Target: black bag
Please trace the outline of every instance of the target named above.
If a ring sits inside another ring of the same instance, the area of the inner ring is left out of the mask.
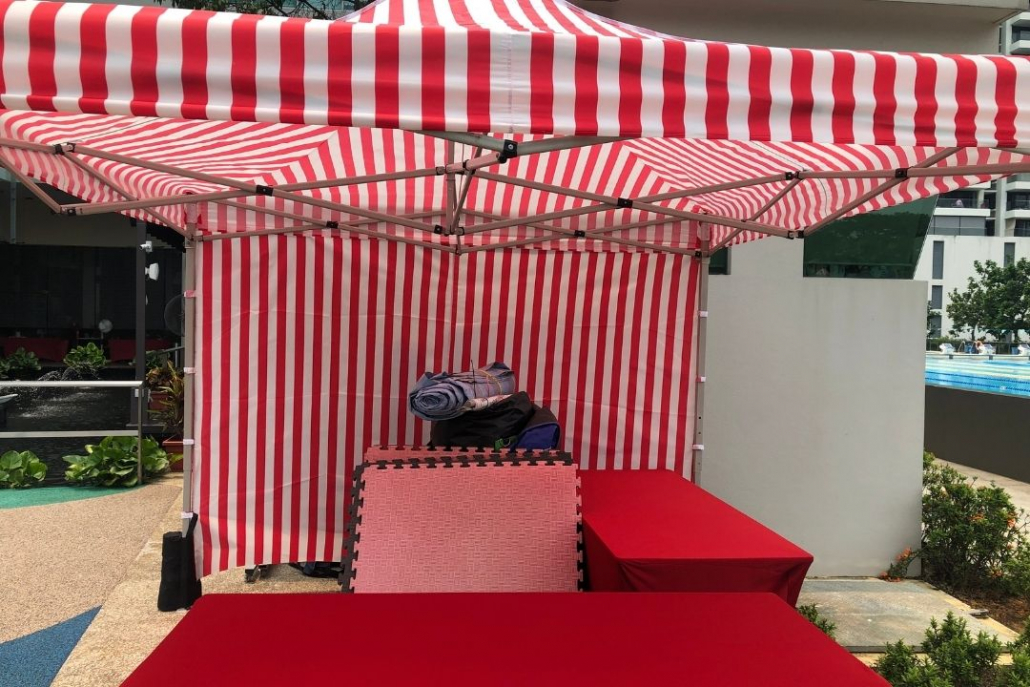
[[[189,608],[202,594],[202,584],[196,573],[194,546],[194,531],[199,516],[193,514],[185,536],[180,532],[168,532],[163,535],[161,578],[157,604],[160,611],[173,611],[183,608]]]
[[[306,576],[318,578],[334,578],[338,577],[341,571],[341,567],[339,563],[335,562],[320,562],[310,561],[312,562],[292,563],[288,564]]]
[[[528,394],[523,391],[518,392],[490,407],[482,410],[467,412],[453,419],[432,423],[430,439],[433,446],[439,448],[457,448],[461,447],[494,449],[500,446],[507,446],[511,439],[519,435],[535,412],[535,407]]]

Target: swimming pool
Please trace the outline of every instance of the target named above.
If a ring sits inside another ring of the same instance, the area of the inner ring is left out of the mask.
[[[1030,360],[1025,356],[996,356],[990,361],[986,356],[966,355],[956,355],[951,358],[944,354],[927,353],[926,358],[925,381],[927,385],[962,389],[1030,398]]]

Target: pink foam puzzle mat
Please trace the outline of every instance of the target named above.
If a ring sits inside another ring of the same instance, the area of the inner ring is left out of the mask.
[[[575,591],[581,588],[582,559],[580,499],[576,467],[569,454],[557,452],[493,452],[466,450],[403,449],[370,449],[363,464],[355,470],[352,509],[341,580],[345,590],[361,593],[434,592],[548,592]]]

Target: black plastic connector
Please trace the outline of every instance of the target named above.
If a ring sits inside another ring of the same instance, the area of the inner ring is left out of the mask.
[[[617,200],[616,206],[619,208],[633,208],[634,204],[633,199],[620,197]]]
[[[444,233],[444,229],[442,225],[438,224],[435,224],[433,230],[434,234],[441,235]]]
[[[338,229],[339,227],[339,222],[334,220],[331,220],[326,222],[325,226],[329,229]]]
[[[577,238],[585,238],[587,233],[583,230],[574,230],[574,236]]]
[[[502,149],[500,153],[498,161],[500,163],[505,163],[510,159],[518,156],[518,144],[515,140],[503,140]]]
[[[267,196],[273,196],[273,187],[265,185],[256,185],[255,190],[258,195]]]
[[[894,177],[896,179],[907,179],[909,176],[909,168],[898,168],[895,170]]]

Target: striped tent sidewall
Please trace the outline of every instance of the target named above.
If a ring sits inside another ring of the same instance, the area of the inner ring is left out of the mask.
[[[407,392],[424,371],[464,369],[498,360],[509,362],[533,400],[554,410],[563,428],[564,447],[579,458],[581,466],[598,469],[670,469],[690,477],[698,262],[688,257],[658,253],[523,250],[485,251],[461,257],[421,248],[317,232],[312,234],[263,236],[199,244],[197,278],[195,430],[193,497],[199,517],[198,568],[205,575],[231,568],[305,560],[336,560],[340,555],[352,470],[370,445],[426,443],[429,427],[407,411]]]

